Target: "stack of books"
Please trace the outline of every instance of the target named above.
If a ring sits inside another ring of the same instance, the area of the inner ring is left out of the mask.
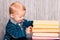
[[[33,29],[32,30],[33,34],[32,35],[32,39],[36,39],[36,38],[40,39],[44,38],[47,39],[51,39],[49,38],[54,39],[58,39],[59,33],[59,29],[60,31],[59,26],[59,22],[56,20],[34,20],[33,25]]]

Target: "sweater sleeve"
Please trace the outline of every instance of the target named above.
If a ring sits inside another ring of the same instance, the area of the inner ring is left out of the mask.
[[[27,27],[32,26],[33,28],[33,21],[24,20],[24,25]]]
[[[28,21],[27,23],[27,27],[30,26],[34,27],[33,26],[33,21]]]

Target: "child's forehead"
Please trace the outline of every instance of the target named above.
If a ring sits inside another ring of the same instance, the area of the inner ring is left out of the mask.
[[[25,15],[26,14],[16,13],[13,15],[20,17],[24,17]]]
[[[14,10],[13,9],[13,13],[20,14],[24,14],[26,11],[18,9]]]

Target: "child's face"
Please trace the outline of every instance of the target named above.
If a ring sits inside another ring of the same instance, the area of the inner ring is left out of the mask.
[[[15,11],[14,10],[13,14],[10,15],[12,19],[13,18],[16,22],[22,22],[24,18],[25,14],[26,11],[21,9],[19,9]]]

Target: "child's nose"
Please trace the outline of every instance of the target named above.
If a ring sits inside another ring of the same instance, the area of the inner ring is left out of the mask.
[[[25,17],[21,17],[21,20],[25,19],[23,18]]]
[[[23,19],[24,19],[24,17],[20,18]]]

